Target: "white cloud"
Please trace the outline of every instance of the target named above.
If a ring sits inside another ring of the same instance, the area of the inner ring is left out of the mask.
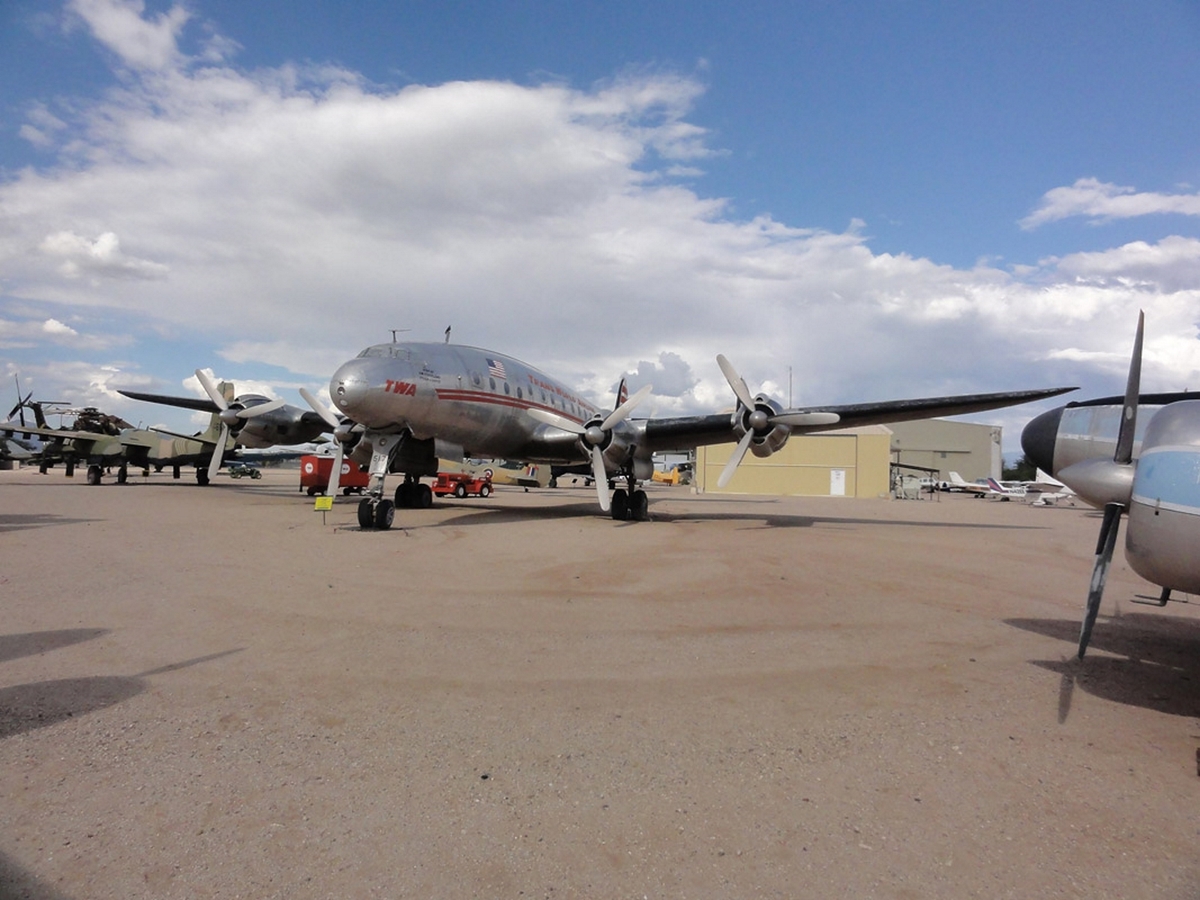
[[[169,267],[157,263],[128,256],[121,251],[118,237],[113,232],[106,232],[91,241],[70,231],[60,231],[46,236],[39,245],[40,251],[49,257],[61,260],[59,271],[65,278],[76,279],[86,275],[120,278],[156,279],[165,277]]]
[[[319,380],[362,347],[401,327],[411,339],[438,340],[450,324],[455,340],[510,352],[587,389],[603,404],[623,371],[653,380],[661,413],[712,410],[728,406],[731,394],[713,359],[721,351],[732,359],[752,388],[784,384],[793,369],[796,403],[838,402],[1103,380],[1131,337],[1138,308],[1148,309],[1149,346],[1164,349],[1164,363],[1147,363],[1156,387],[1177,387],[1199,370],[1195,332],[1200,252],[1192,238],[1170,238],[1004,270],[984,263],[965,270],[902,253],[874,253],[860,221],[841,233],[797,227],[765,216],[735,221],[722,200],[705,197],[673,180],[676,171],[691,179],[712,151],[706,133],[687,120],[702,85],[669,72],[630,72],[592,89],[482,81],[381,90],[335,67],[241,71],[218,61],[228,47],[214,38],[215,56],[185,59],[177,45],[187,17],[180,7],[151,20],[132,2],[77,0],[74,7],[133,71],[102,101],[60,127],[30,122],[63,148],[59,167],[19,172],[0,184],[0,288],[76,329],[72,311],[136,322],[167,340],[207,341],[232,369],[258,360]],[[1101,216],[1147,195],[1084,180],[1030,217]],[[26,324],[13,333],[0,321],[0,341],[64,339]],[[173,360],[158,378],[178,380],[208,358]]]
[[[70,0],[68,8],[83,19],[97,39],[120,58],[125,65],[141,70],[162,70],[177,64],[182,60],[176,43],[190,15],[183,5],[177,5],[151,19],[144,18],[145,4],[142,0]]]
[[[1150,192],[1139,192],[1134,188],[1105,183],[1093,178],[1081,178],[1069,187],[1054,188],[1046,193],[1037,209],[1019,223],[1024,229],[1033,229],[1045,223],[1078,216],[1101,222],[1155,214],[1171,213],[1200,217],[1200,194],[1166,194]]]

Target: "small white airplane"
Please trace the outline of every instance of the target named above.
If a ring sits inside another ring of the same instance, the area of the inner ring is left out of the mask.
[[[343,451],[370,470],[370,484],[357,512],[363,529],[390,529],[396,507],[426,507],[432,504],[431,488],[419,479],[437,474],[438,461],[481,457],[577,467],[595,480],[600,508],[619,520],[646,520],[647,494],[638,485],[653,478],[653,454],[731,442],[737,445],[717,484],[727,485],[747,451],[764,458],[781,449],[791,435],[873,424],[984,411],[1057,395],[1073,389],[1063,388],[789,409],[764,394],[754,395],[729,361],[720,355],[716,359],[737,401],[732,413],[666,418],[631,419],[632,410],[650,393],[649,384],[607,412],[598,409],[581,394],[520,360],[489,350],[446,343],[393,343],[370,346],[335,371],[329,389],[337,414],[304,389],[300,392],[333,432],[337,443],[333,472],[340,472]],[[384,481],[389,472],[405,474],[392,499],[385,498]],[[625,486],[609,494],[612,481],[624,481]]]
[[[989,493],[989,488],[983,484],[966,482],[959,473],[955,471],[950,471],[946,489],[951,492],[970,493],[981,496]]]

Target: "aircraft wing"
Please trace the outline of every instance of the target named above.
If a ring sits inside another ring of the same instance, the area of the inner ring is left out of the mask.
[[[187,440],[215,447],[217,442],[215,438],[206,436],[202,433],[187,435],[156,427],[151,430],[168,437]]]
[[[786,409],[780,415],[831,413],[839,416],[835,424],[792,426],[792,434],[813,433],[878,424],[981,412],[1025,403],[1056,396],[1077,389],[1072,387],[951,396]],[[725,443],[734,440],[730,414],[712,415],[663,419],[650,419],[645,422],[645,449],[654,452],[685,449],[707,444]]]
[[[122,390],[117,392],[132,399],[182,408],[213,413],[218,413],[222,410],[211,400],[192,397],[179,397]]]

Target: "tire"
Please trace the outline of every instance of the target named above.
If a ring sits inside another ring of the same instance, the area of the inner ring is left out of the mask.
[[[374,510],[374,525],[377,530],[387,530],[391,528],[394,519],[395,507],[393,501],[381,500],[376,506]]]
[[[455,487],[453,493],[456,498],[461,499],[466,498],[467,494],[466,486],[460,482]]]
[[[251,475],[252,480],[256,480],[261,479],[262,475],[259,470],[255,469],[256,470],[252,470]]]
[[[417,497],[416,507],[422,509],[430,509],[433,505],[433,493],[430,485],[422,484],[416,485],[416,499]]]
[[[396,508],[410,508],[414,507],[412,486],[409,482],[404,482],[397,487],[394,496],[394,500]]]
[[[486,498],[491,495],[492,490],[490,485],[485,484],[480,488],[479,495],[482,498]]]
[[[208,474],[207,468],[197,468],[196,473],[196,477],[197,483],[201,486],[207,486],[210,480]]]
[[[93,465],[88,467],[86,478],[86,483],[89,485],[97,485],[101,484],[102,478],[102,469],[98,466]]]
[[[127,483],[128,477],[128,473],[126,468],[123,466],[118,470],[117,479],[117,484],[123,484]]]
[[[358,506],[357,514],[358,522],[361,528],[366,529],[370,529],[374,528],[374,509],[369,498],[363,498]]]
[[[613,493],[611,500],[611,516],[614,520],[621,521],[625,521],[629,519],[629,497],[623,489],[619,489]]]
[[[646,492],[640,489],[634,491],[630,499],[629,510],[631,520],[640,522],[648,520],[648,498]]]

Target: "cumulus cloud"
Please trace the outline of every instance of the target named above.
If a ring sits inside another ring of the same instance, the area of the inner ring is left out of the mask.
[[[1083,217],[1099,222],[1156,214],[1171,213],[1200,217],[1200,194],[1165,194],[1153,192],[1139,192],[1134,188],[1105,183],[1093,178],[1080,178],[1072,186],[1054,188],[1045,194],[1040,205],[1020,222],[1021,227],[1029,230],[1046,223],[1073,217]]]
[[[984,263],[964,270],[905,253],[873,253],[862,221],[837,234],[760,216],[735,220],[726,203],[688,187],[713,152],[708,133],[688,120],[703,85],[681,75],[639,69],[590,87],[481,81],[390,88],[369,85],[358,74],[331,66],[242,71],[220,59],[230,45],[214,38],[211,53],[186,58],[178,44],[189,19],[182,6],[152,18],[133,0],[74,0],[72,7],[129,71],[101,101],[28,123],[59,149],[59,166],[16,173],[0,184],[0,267],[4,296],[39,305],[74,328],[70,313],[83,309],[138,323],[160,335],[202,336],[229,363],[267,362],[320,383],[340,361],[404,328],[409,338],[438,340],[449,323],[456,341],[508,351],[588,390],[598,403],[607,403],[622,371],[654,383],[662,413],[710,411],[729,406],[730,392],[714,361],[719,351],[733,360],[753,390],[786,385],[792,369],[798,405],[1074,383],[1110,373],[1086,353],[1119,353],[1143,307],[1151,335],[1179,335],[1155,386],[1176,387],[1199,367],[1194,312],[1200,307],[1200,246],[1181,236],[1005,269]],[[1047,197],[1027,227],[1065,215],[1114,216],[1119,209],[1166,207],[1153,196],[1084,179]],[[209,359],[175,359],[179,378]],[[1181,196],[1174,211],[1186,211],[1195,198]]]
[[[115,278],[157,279],[165,277],[168,270],[166,266],[146,260],[134,258],[122,253],[118,237],[113,232],[105,232],[92,241],[69,231],[62,231],[48,235],[38,247],[46,256],[60,260],[59,271],[65,278],[74,279],[87,275]]]
[[[140,0],[70,0],[68,8],[84,20],[97,40],[118,56],[125,65],[141,70],[162,70],[178,64],[182,58],[178,48],[178,39],[190,16],[184,5],[176,5],[152,18],[145,18],[145,4]]]

